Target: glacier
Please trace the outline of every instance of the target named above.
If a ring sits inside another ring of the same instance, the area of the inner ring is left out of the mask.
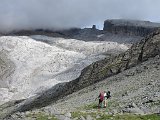
[[[0,77],[0,83],[4,83],[0,87],[0,104],[1,104],[10,100],[25,99],[29,97],[33,96],[53,86],[58,83],[71,81],[77,78],[80,74],[82,70],[87,66],[98,60],[103,59],[109,54],[113,54],[119,51],[121,52],[127,50],[128,46],[124,44],[120,44],[116,42],[102,41],[89,41],[89,42],[73,39],[68,39],[52,37],[45,36],[39,35],[32,36],[0,36],[0,52],[4,52],[9,60],[13,62],[15,67],[13,72],[8,75],[4,77]],[[44,42],[49,40],[49,44]]]

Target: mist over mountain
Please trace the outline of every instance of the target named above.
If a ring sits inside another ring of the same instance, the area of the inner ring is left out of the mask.
[[[115,18],[134,19],[156,21],[160,21],[159,13],[157,12],[160,8],[159,7],[160,1],[158,0],[122,0],[86,0],[68,0],[70,1],[62,0],[26,0],[16,0],[12,1],[8,0],[1,0],[0,3],[0,32],[9,32],[14,30],[31,29],[65,29],[73,27],[84,27],[93,24],[103,24],[103,21],[108,18]]]

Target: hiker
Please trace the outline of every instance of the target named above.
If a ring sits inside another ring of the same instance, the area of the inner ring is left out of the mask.
[[[99,99],[98,108],[103,107],[104,94],[104,92],[100,92],[99,96],[98,97]]]
[[[108,106],[107,105],[107,99],[109,99],[111,97],[110,92],[109,90],[108,92],[104,91],[104,107]]]

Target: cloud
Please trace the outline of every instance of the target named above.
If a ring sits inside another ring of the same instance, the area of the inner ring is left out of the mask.
[[[130,19],[150,20],[153,21],[160,21],[160,12],[159,14],[160,9],[159,4],[160,6],[160,0],[1,0],[0,3],[0,31],[8,31],[26,29],[60,29],[74,27],[83,27],[101,22],[102,22],[107,19],[117,18]]]

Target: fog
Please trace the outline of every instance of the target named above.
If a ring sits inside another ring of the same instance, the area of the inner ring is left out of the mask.
[[[160,0],[0,0],[0,31],[3,32],[8,32],[13,30],[30,29],[65,29],[73,27],[84,27],[89,26],[93,24],[99,24],[97,25],[103,24],[103,21],[107,19],[134,19],[143,20],[156,21],[154,22],[160,21],[160,12],[159,14],[160,8]]]

